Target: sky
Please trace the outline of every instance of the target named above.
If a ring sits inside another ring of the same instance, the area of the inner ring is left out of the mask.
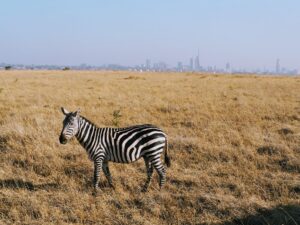
[[[144,63],[148,57],[152,62],[163,61],[174,67],[178,61],[188,64],[191,57],[196,56],[199,48],[200,65],[205,66],[215,66],[224,68],[228,61],[232,67],[249,69],[258,68],[269,68],[274,69],[277,57],[280,59],[281,66],[300,70],[300,0],[294,0],[128,0],[28,0],[24,1],[16,0],[2,1],[0,9],[0,62],[6,63],[74,65],[82,64],[99,65],[114,63],[124,65],[135,65]]]

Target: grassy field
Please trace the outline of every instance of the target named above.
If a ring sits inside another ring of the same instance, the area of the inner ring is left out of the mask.
[[[0,224],[215,224],[300,224],[300,77],[271,77],[199,74],[193,73],[154,73],[70,71],[0,71]],[[169,135],[169,151],[172,165],[167,171],[167,182],[164,190],[159,190],[156,173],[147,193],[141,193],[140,189],[146,178],[143,159],[130,165],[109,163],[116,190],[109,189],[106,179],[101,175],[102,192],[96,197],[92,196],[93,163],[89,161],[84,149],[74,140],[66,145],[60,145],[58,140],[62,125],[63,115],[60,110],[61,105],[72,111],[81,108],[81,114],[100,126],[125,126],[146,123],[152,123],[162,128]],[[119,110],[121,115],[118,120],[115,116]]]

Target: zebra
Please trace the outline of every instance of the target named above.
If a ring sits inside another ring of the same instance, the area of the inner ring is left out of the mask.
[[[90,160],[94,161],[94,176],[93,183],[94,191],[97,192],[99,180],[99,172],[102,169],[110,187],[114,188],[108,164],[109,161],[119,163],[131,163],[143,157],[145,163],[147,174],[147,179],[141,190],[146,193],[152,178],[154,168],[159,176],[159,185],[161,189],[166,182],[166,170],[161,160],[161,155],[164,150],[165,165],[170,168],[170,158],[168,155],[168,144],[167,135],[159,128],[150,124],[137,125],[123,128],[112,128],[110,127],[100,128],[84,117],[80,115],[80,110],[73,112],[68,112],[65,108],[61,107],[61,110],[65,117],[63,121],[63,127],[59,138],[60,144],[66,144],[74,135],[84,149],[85,148]]]

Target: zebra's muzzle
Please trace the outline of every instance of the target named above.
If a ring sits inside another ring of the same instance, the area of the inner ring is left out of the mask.
[[[67,139],[62,135],[60,135],[59,140],[61,144],[66,144],[67,143]]]

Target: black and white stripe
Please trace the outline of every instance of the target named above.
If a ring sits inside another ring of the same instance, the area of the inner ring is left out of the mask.
[[[79,112],[69,113],[62,108],[63,111],[66,116],[63,129],[60,138],[60,142],[64,144],[75,135],[79,142],[86,150],[90,159],[94,162],[94,187],[98,189],[99,173],[101,167],[110,185],[112,186],[112,179],[109,171],[108,162],[110,161],[118,163],[130,163],[142,158],[144,158],[147,171],[147,180],[142,191],[146,191],[150,183],[154,168],[158,172],[160,179],[160,188],[164,185],[166,177],[166,172],[161,160],[161,155],[165,150],[165,161],[168,167],[170,164],[170,160],[168,156],[168,144],[166,135],[162,130],[155,126],[148,124],[122,128],[100,128],[85,118],[79,115]]]

